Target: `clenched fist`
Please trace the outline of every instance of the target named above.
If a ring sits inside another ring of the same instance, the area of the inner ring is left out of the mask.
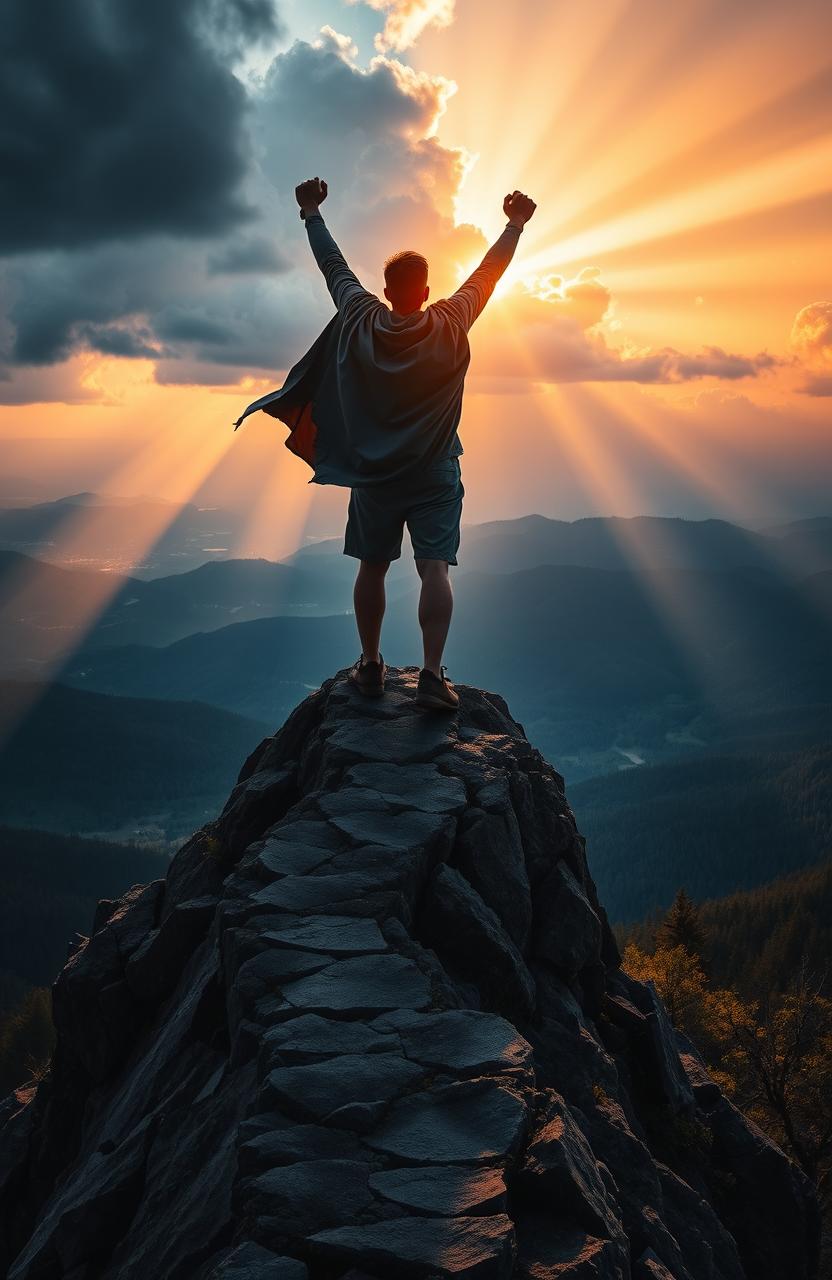
[[[529,221],[537,207],[535,202],[524,193],[517,190],[505,196],[502,209],[510,221],[522,225]]]
[[[309,213],[316,212],[320,204],[325,200],[328,193],[327,183],[317,177],[306,180],[295,187],[296,198],[300,207],[300,217],[305,218]]]

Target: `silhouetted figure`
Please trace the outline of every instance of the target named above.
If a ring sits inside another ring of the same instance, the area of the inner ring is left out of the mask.
[[[294,189],[313,251],[337,310],[315,343],[288,374],[283,387],[253,402],[235,424],[259,408],[283,421],[291,430],[285,444],[314,469],[312,483],[341,485],[351,488],[344,553],[360,560],[353,596],[362,653],[348,675],[358,689],[371,697],[383,693],[386,669],[379,645],[385,605],[385,576],[391,561],[400,557],[404,524],[408,526],[421,585],[418,615],[423,637],[424,663],[419,676],[417,701],[421,706],[453,709],[459,701],[441,663],[454,606],[448,566],[457,564],[463,491],[459,458],[463,450],[457,431],[470,352],[467,334],[512,258],[521,232],[537,206],[527,195],[516,190],[503,198],[508,224],[471,275],[450,297],[428,304],[428,260],[409,249],[387,259],[384,270],[386,304],[359,283],[327,228],[319,209],[329,190],[317,176]]]

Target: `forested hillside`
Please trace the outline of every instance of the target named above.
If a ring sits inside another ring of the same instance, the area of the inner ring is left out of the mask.
[[[832,850],[832,746],[755,756],[722,755],[638,768],[572,785],[569,799],[587,841],[590,867],[612,921],[641,921],[653,908],[667,909],[679,885],[684,885],[695,900],[724,895],[738,889],[753,887],[782,873],[817,862]]]
[[[820,977],[832,959],[832,858],[819,864],[774,879],[755,888],[697,903],[697,914],[704,934],[704,958],[715,983],[732,987],[750,996],[762,997],[769,991],[782,991],[804,958],[810,971]],[[665,912],[655,910],[640,924],[614,927],[621,947],[633,940],[644,951],[653,951]]]
[[[89,934],[97,901],[104,897],[115,897],[135,883],[143,883],[164,876],[168,857],[156,850],[4,826],[0,830],[0,1012],[6,1012],[34,985],[50,985],[66,959],[68,943],[76,932]]]
[[[55,685],[49,687],[23,682],[0,682],[4,712],[17,726],[0,747],[0,821],[12,825],[82,834],[119,833],[119,838],[134,839],[145,828],[152,838],[173,840],[192,831],[212,812],[234,782],[237,765],[273,727],[202,703],[117,697]]]

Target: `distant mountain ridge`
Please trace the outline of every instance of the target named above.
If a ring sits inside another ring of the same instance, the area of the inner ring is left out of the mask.
[[[150,828],[162,840],[180,837],[199,823],[229,786],[229,754],[249,750],[269,725],[200,702],[123,698],[56,685],[45,686],[32,682],[0,681],[0,701],[16,727],[0,747],[0,824],[78,833],[111,832],[126,826],[123,839],[136,838],[135,827]],[[26,713],[21,722],[15,714],[18,706]]]
[[[639,575],[564,566],[544,566],[508,574],[465,573],[456,580],[454,620],[446,652],[449,676],[506,688],[540,750],[571,765],[574,779],[610,769],[584,769],[573,757],[591,750],[646,743],[655,759],[657,743],[665,755],[694,719],[716,707],[728,718],[771,709],[832,703],[832,672],[827,658],[832,644],[832,575],[821,575],[819,599],[775,578],[690,570]],[[268,618],[189,637],[165,648],[132,647],[77,654],[64,665],[60,678],[67,683],[128,696],[196,698],[257,718],[279,719],[330,673],[358,656],[354,619],[346,615],[317,618]],[[388,606],[383,635],[385,658],[419,660],[420,647],[416,617],[416,589]]]
[[[587,838],[590,866],[613,921],[628,923],[644,919],[652,909],[667,910],[680,884],[698,901],[753,888],[770,879],[821,861],[832,851],[832,732],[827,744],[768,754],[704,755],[583,781],[571,787],[571,804]]]
[[[677,517],[589,517],[567,522],[535,514],[526,516],[463,526],[460,568],[504,572],[546,564],[627,570],[665,568],[755,569],[801,576],[832,568],[832,520],[800,521],[777,528],[776,536],[749,530],[722,519],[690,520]],[[339,539],[331,539],[297,551],[283,562],[300,566],[313,558],[318,563],[341,552]]]
[[[215,630],[231,623],[267,616],[320,616],[346,609],[351,603],[351,586],[336,586],[312,572],[261,559],[210,561],[192,570],[150,580],[115,574],[102,575],[98,570],[61,567],[14,551],[0,549],[0,671],[10,675],[37,674],[32,665],[47,660],[55,651],[56,638],[65,646],[76,631],[76,643],[90,650],[128,644],[166,645],[195,633]]]
[[[113,500],[87,492],[26,507],[0,507],[0,547],[63,562],[70,546],[73,558],[99,566],[134,566],[135,576],[152,577],[183,567],[195,567],[207,560],[206,548],[221,538],[223,547],[231,548],[238,539],[243,522],[237,513],[216,508],[201,509],[190,503],[179,505],[161,499]]]
[[[815,517],[751,530],[735,522],[713,518],[699,520],[664,516],[596,516],[564,521],[538,514],[463,526],[460,566],[501,572],[543,563],[583,565],[589,567],[746,567],[802,575],[832,568],[832,517]],[[155,578],[180,567],[191,568],[217,556],[237,557],[247,525],[245,512],[186,503],[178,511],[172,503],[148,498],[120,498],[92,493],[81,493],[28,506],[0,508],[0,546],[59,561],[62,556],[61,533],[72,527],[74,554],[93,563],[132,565],[134,577]],[[350,574],[350,561],[343,556],[341,535],[304,546],[280,562],[301,568],[313,560],[340,579]],[[410,554],[406,538],[403,562],[392,566],[392,580],[405,571]]]

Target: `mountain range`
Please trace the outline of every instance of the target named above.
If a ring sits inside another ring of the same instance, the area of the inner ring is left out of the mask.
[[[713,725],[725,733],[738,718],[776,708],[804,708],[832,702],[832,676],[827,659],[832,639],[832,574],[817,575],[808,589],[778,579],[735,572],[681,570],[638,574],[562,566],[543,566],[510,574],[465,573],[456,580],[454,621],[445,655],[451,680],[506,689],[535,743],[575,780],[622,765],[670,757],[698,745],[714,745]],[[63,665],[59,679],[75,686],[130,697],[198,699],[240,714],[276,723],[328,674],[355,659],[358,648],[353,617],[344,614],[318,618],[275,617],[234,624],[162,647],[132,646],[74,653]],[[398,665],[420,659],[415,589],[389,604],[382,637],[387,662]]]

